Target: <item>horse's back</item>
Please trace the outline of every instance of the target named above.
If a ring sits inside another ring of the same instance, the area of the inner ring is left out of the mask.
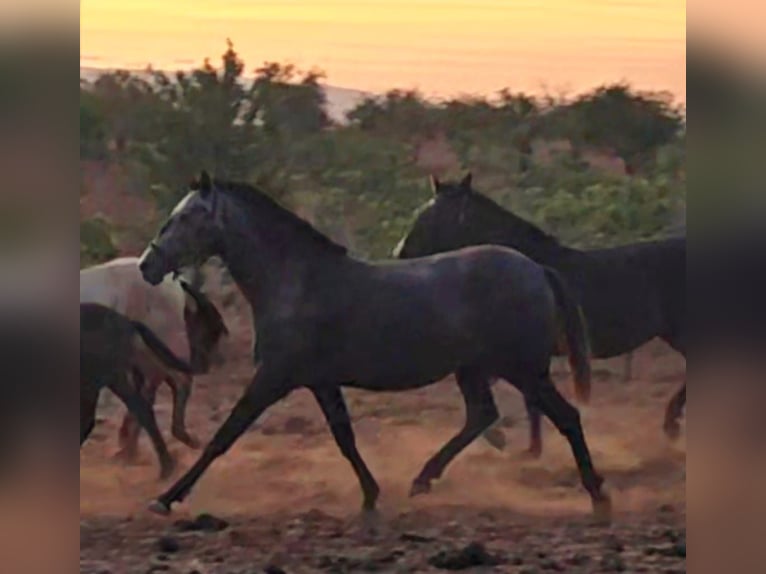
[[[81,384],[100,385],[95,379],[99,379],[106,373],[115,369],[123,369],[127,367],[127,358],[131,345],[131,341],[135,333],[131,321],[127,318],[113,309],[103,305],[94,303],[80,303],[80,358]]]
[[[184,318],[184,309],[186,302],[186,296],[181,285],[168,274],[158,286],[152,286],[144,280],[138,266],[138,257],[122,257],[80,271],[80,303],[97,303],[111,308],[130,319],[144,323],[166,343],[176,355],[187,360],[190,353]]]

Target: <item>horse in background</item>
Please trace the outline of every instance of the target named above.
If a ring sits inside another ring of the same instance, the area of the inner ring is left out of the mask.
[[[187,404],[191,393],[192,375],[207,373],[212,365],[220,363],[219,347],[221,340],[228,332],[220,313],[206,295],[183,280],[168,276],[156,287],[148,285],[142,278],[136,257],[121,257],[104,263],[80,270],[80,303],[99,303],[133,320],[143,323],[155,333],[175,356],[191,365],[191,372],[172,371],[156,361],[144,361],[142,395],[153,406],[158,388],[164,381],[170,386],[173,397],[173,405],[171,429],[174,437],[191,448],[199,448],[200,441],[186,430],[185,416]],[[115,457],[129,463],[137,457],[140,426],[129,410],[125,414],[119,433],[119,450]]]
[[[120,398],[132,414],[147,431],[157,454],[160,466],[160,477],[165,478],[172,474],[175,464],[158,427],[152,407],[142,394],[144,378],[140,374],[157,368],[153,364],[161,364],[163,369],[192,374],[191,366],[179,358],[144,324],[131,320],[110,308],[99,304],[80,303],[80,446],[86,441],[95,426],[95,418],[98,399],[102,389],[107,388]],[[133,382],[129,381],[129,374],[133,376]]]
[[[403,259],[422,257],[475,245],[490,244],[507,246],[517,250],[539,263],[559,271],[575,294],[585,315],[593,358],[606,359],[629,353],[655,337],[661,338],[685,357],[687,349],[686,298],[686,238],[677,236],[660,240],[640,242],[604,249],[580,250],[563,245],[556,238],[474,190],[470,172],[459,182],[441,182],[432,175],[430,183],[435,197],[421,208],[413,225],[394,250],[394,256]],[[679,422],[686,400],[686,382],[667,404],[663,427],[666,434],[674,440],[680,433]],[[530,453],[539,455],[542,449],[539,412],[527,405],[531,428]],[[484,437],[497,447],[499,429],[493,429]]]
[[[577,409],[560,394],[550,379],[550,362],[562,326],[580,400],[588,400],[590,385],[590,367],[586,331],[575,299],[556,270],[542,266],[517,251],[500,246],[478,246],[411,261],[368,262],[350,256],[345,249],[255,187],[243,183],[216,181],[203,172],[142,255],[140,268],[145,280],[156,286],[169,273],[200,264],[212,256],[220,256],[251,307],[254,324],[258,325],[257,350],[261,365],[235,406],[188,472],[149,506],[152,511],[168,514],[173,503],[183,500],[206,471],[268,408],[298,388],[306,388],[315,396],[340,450],[353,468],[363,494],[363,511],[374,511],[380,488],[358,450],[342,389],[348,386],[373,391],[401,391],[429,386],[453,372],[466,408],[466,424],[429,459],[412,482],[410,496],[430,492],[432,482],[440,478],[452,460],[497,420],[498,413],[488,382],[498,376],[514,385],[553,422],[567,440],[596,514],[606,518],[610,515],[611,502],[593,465]]]

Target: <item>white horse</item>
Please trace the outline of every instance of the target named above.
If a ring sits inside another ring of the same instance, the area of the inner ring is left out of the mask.
[[[226,333],[226,329],[215,307],[200,294],[190,294],[190,288],[168,274],[158,286],[152,286],[144,281],[138,268],[138,257],[123,257],[80,270],[80,303],[98,303],[111,308],[132,320],[141,322],[151,329],[178,358],[194,366],[195,342],[191,340],[190,319],[205,312],[217,316],[218,325],[210,328],[215,332],[212,336],[203,336],[205,347],[202,352],[210,352],[217,344],[221,334]],[[197,438],[190,434],[185,427],[185,409],[191,392],[192,376],[180,372],[163,368],[155,361],[156,368],[139,373],[146,379],[142,391],[147,400],[153,404],[157,389],[162,382],[168,382],[173,395],[172,434],[177,439],[192,448],[198,448],[200,444]],[[141,429],[134,417],[126,412],[119,434],[120,449],[116,456],[126,461],[133,460],[137,454],[138,438]],[[208,364],[205,360],[205,366],[195,372],[206,372]],[[146,352],[140,347],[136,347],[136,353]],[[203,319],[215,323],[216,319]]]

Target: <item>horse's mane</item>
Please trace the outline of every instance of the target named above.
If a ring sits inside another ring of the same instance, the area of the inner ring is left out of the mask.
[[[515,229],[517,234],[522,234],[529,240],[552,245],[560,245],[559,239],[500,205],[489,197],[473,190],[470,195],[471,199],[480,206],[493,212],[499,219]]]
[[[218,180],[214,180],[215,190],[225,193],[242,200],[247,204],[262,212],[268,212],[271,219],[295,230],[316,244],[324,247],[335,253],[346,254],[347,248],[335,242],[318,230],[308,222],[284,207],[264,192],[256,187],[246,183],[233,182]]]

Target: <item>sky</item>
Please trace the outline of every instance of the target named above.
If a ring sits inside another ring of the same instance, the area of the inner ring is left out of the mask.
[[[190,68],[209,56],[215,63],[226,48],[225,41],[230,37],[250,72],[266,61],[291,62],[304,69],[315,67],[324,70],[330,85],[380,92],[395,88],[417,88],[428,96],[489,95],[504,87],[517,91],[575,94],[609,82],[626,81],[638,89],[670,91],[678,101],[686,101],[686,0],[337,0],[333,2],[306,0],[81,0],[81,66],[143,68],[149,63],[160,69]]]

